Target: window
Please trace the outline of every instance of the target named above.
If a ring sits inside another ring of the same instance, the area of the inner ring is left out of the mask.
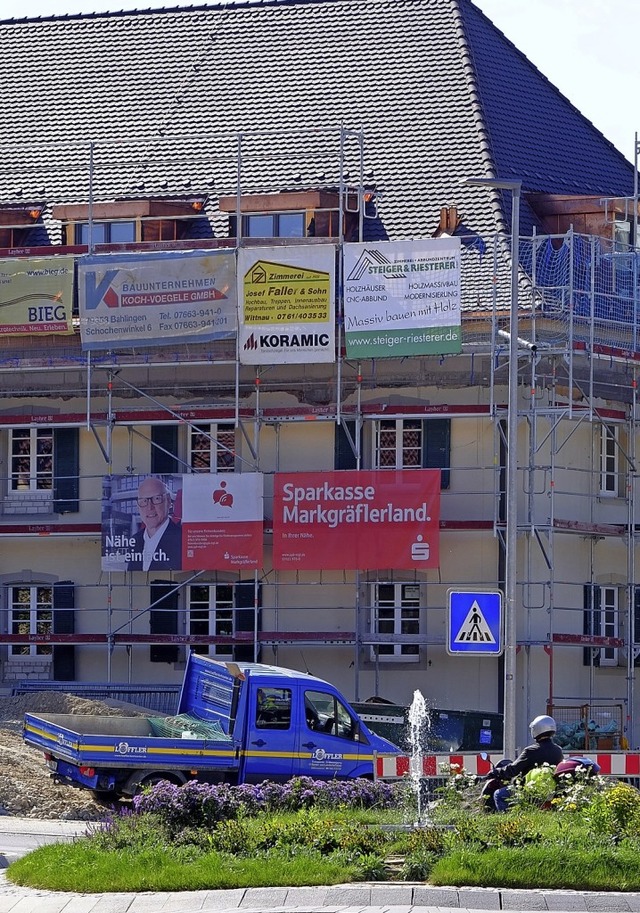
[[[386,468],[402,469],[422,466],[422,421],[418,419],[393,419],[376,422],[374,448],[374,469]]]
[[[384,636],[385,642],[372,645],[372,661],[392,661],[397,660],[415,662],[419,661],[419,645],[415,643],[397,643],[392,640],[397,636],[416,637],[420,632],[420,585],[405,583],[376,583],[373,588],[372,613],[372,634]]]
[[[189,587],[189,634],[194,635],[201,635],[217,637],[232,637],[234,633],[234,604],[232,584],[198,584]],[[211,644],[209,645],[193,645],[193,652],[218,657],[232,658],[234,647],[230,644]]]
[[[11,457],[10,486],[12,491],[33,491],[52,490],[54,478],[54,432],[52,428],[30,428],[12,429],[10,443]]]
[[[342,738],[353,740],[357,740],[358,734],[357,722],[339,700],[332,694],[325,692],[313,690],[307,690],[304,695],[305,715],[308,728],[314,731],[321,731]]]
[[[106,202],[96,202],[91,206],[85,203],[69,204],[53,204],[52,217],[62,223],[64,245],[89,245],[89,221],[92,226],[92,240],[94,244],[125,244],[182,240],[192,237],[210,237],[211,231],[204,211],[206,200],[201,197],[179,199],[131,199]]]
[[[619,486],[619,478],[620,468],[619,464],[618,429],[616,425],[604,424],[600,428],[600,496],[618,496]]]
[[[137,240],[136,231],[136,222],[132,220],[122,220],[124,221],[98,222],[92,222],[92,240],[94,244],[117,243],[132,243]],[[74,229],[74,244],[89,245],[89,222],[85,223],[76,223]]]
[[[235,468],[235,426],[231,423],[220,423],[194,426],[190,428],[189,464],[194,472],[232,472]]]
[[[603,636],[614,638],[618,638],[618,620],[619,616],[618,605],[618,595],[619,591],[617,587],[601,587],[601,598],[600,629],[599,633]],[[603,647],[600,652],[600,665],[617,665],[618,661],[618,649],[614,647]]]
[[[51,586],[36,586],[18,585],[10,587],[10,600],[9,621],[10,633],[16,635],[48,635],[52,633],[53,627],[53,590]],[[50,644],[10,644],[10,654],[14,656],[51,656],[53,651]]]
[[[284,212],[282,213],[259,213],[246,215],[243,219],[243,236],[251,238],[301,237],[307,236],[306,223],[306,212]]]
[[[619,587],[613,586],[585,585],[585,607],[583,633],[589,635],[614,638],[619,638]],[[596,646],[584,648],[584,665],[613,666],[618,665],[618,648],[613,646]]]
[[[270,686],[258,687],[256,694],[256,728],[273,729],[289,729],[291,724],[292,693],[290,689]]]
[[[383,419],[374,423],[373,469],[390,468],[399,469],[418,468],[426,468],[441,469],[441,489],[449,489],[450,483],[451,419],[434,418],[430,419]]]
[[[39,203],[32,203],[22,205],[0,204],[0,248],[12,248],[48,244],[41,220],[43,204]]]

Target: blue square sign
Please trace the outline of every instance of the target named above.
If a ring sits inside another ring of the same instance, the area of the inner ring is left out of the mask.
[[[502,638],[502,609],[503,597],[500,591],[470,591],[448,590],[448,617],[447,652],[456,655],[487,655],[496,656],[501,654],[503,649]]]

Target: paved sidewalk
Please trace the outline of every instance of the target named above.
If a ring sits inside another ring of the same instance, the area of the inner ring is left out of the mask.
[[[549,891],[500,890],[465,888],[438,888],[417,884],[379,884],[341,885],[329,887],[267,888],[157,893],[75,894],[19,888],[8,882],[4,870],[0,875],[0,913],[439,913],[445,908],[454,908],[463,913],[488,910],[573,912],[604,913],[640,913],[640,894]]]

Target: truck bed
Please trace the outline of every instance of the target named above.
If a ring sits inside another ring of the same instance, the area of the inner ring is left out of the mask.
[[[27,743],[42,750],[53,758],[66,761],[75,765],[102,769],[117,768],[146,768],[181,769],[197,767],[227,770],[237,767],[239,754],[233,739],[221,733],[214,738],[162,737],[154,735],[152,718],[87,715],[83,714],[25,713],[23,735]]]

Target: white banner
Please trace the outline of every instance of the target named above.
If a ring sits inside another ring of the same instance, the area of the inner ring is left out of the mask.
[[[121,254],[97,254],[78,260],[78,293],[82,349],[107,349],[125,346],[160,346],[173,338],[182,342],[200,342],[235,336],[237,326],[236,303],[235,256],[230,251],[198,252]]]
[[[304,246],[240,249],[238,257],[239,347],[240,361],[245,364],[325,363],[335,361],[335,246],[330,244]]]
[[[349,358],[373,358],[456,353],[461,352],[460,269],[460,239],[452,238],[344,244],[344,318],[346,353]]]

